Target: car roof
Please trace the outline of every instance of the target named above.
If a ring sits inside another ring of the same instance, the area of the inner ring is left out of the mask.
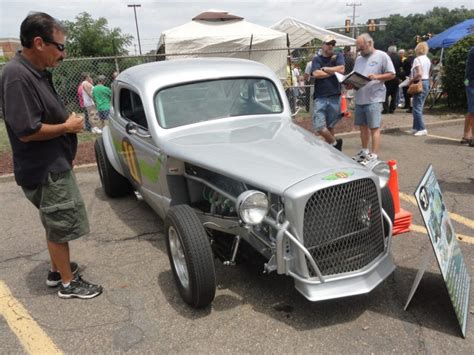
[[[146,92],[149,87],[153,92],[163,87],[174,85],[181,83],[213,79],[237,77],[266,77],[278,82],[277,77],[271,69],[260,63],[250,60],[230,58],[189,58],[155,62],[134,66],[126,70],[119,75],[116,80],[119,81],[129,83],[141,91]]]

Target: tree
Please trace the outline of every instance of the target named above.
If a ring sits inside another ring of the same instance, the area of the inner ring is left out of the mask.
[[[444,71],[442,80],[444,89],[448,95],[449,105],[466,107],[466,98],[464,82],[467,56],[471,46],[474,46],[474,35],[470,35],[459,41],[451,47],[449,49],[446,53],[444,64]]]
[[[416,35],[420,35],[423,40],[427,40],[427,34],[431,33],[435,35],[442,32],[448,28],[467,19],[474,18],[474,10],[470,9],[469,10],[463,7],[451,10],[440,7],[436,7],[424,14],[411,14],[405,17],[398,14],[388,16],[390,17],[379,19],[387,22],[386,31],[381,31],[377,30],[373,35],[376,48],[385,50],[391,45],[396,45],[400,48],[414,48],[416,45]]]
[[[95,57],[121,55],[128,54],[125,48],[131,44],[133,36],[121,33],[121,29],[117,28],[109,29],[105,18],[101,17],[95,21],[86,11],[76,16],[75,21],[63,21],[67,31],[66,44],[69,57]]]

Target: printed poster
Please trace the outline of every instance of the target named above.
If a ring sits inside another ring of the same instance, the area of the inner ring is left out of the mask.
[[[449,214],[443,201],[440,188],[431,165],[430,165],[415,192],[415,196],[431,242],[457,318],[463,334],[465,338],[468,313],[468,309],[470,286],[470,277],[450,219]]]

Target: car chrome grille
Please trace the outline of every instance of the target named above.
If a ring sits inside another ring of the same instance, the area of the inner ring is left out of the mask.
[[[384,241],[382,221],[376,186],[371,179],[362,179],[343,184],[332,186],[318,191],[311,196],[305,207],[303,232],[304,244],[313,257],[321,272],[324,276],[356,271],[367,265],[384,251]],[[316,276],[308,261],[307,264],[311,276]]]

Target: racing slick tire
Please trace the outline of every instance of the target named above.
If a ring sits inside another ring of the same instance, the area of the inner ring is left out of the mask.
[[[198,217],[192,208],[187,205],[178,205],[170,208],[165,219],[165,232],[168,255],[173,273],[180,295],[187,304],[194,308],[202,308],[208,306],[213,300],[215,296],[216,286],[216,280],[213,256],[208,236]]]
[[[131,185],[129,181],[124,177],[117,172],[111,164],[107,156],[104,145],[102,137],[99,137],[96,141],[94,146],[97,165],[101,182],[103,189],[107,196],[113,198],[125,196],[131,192]]]

